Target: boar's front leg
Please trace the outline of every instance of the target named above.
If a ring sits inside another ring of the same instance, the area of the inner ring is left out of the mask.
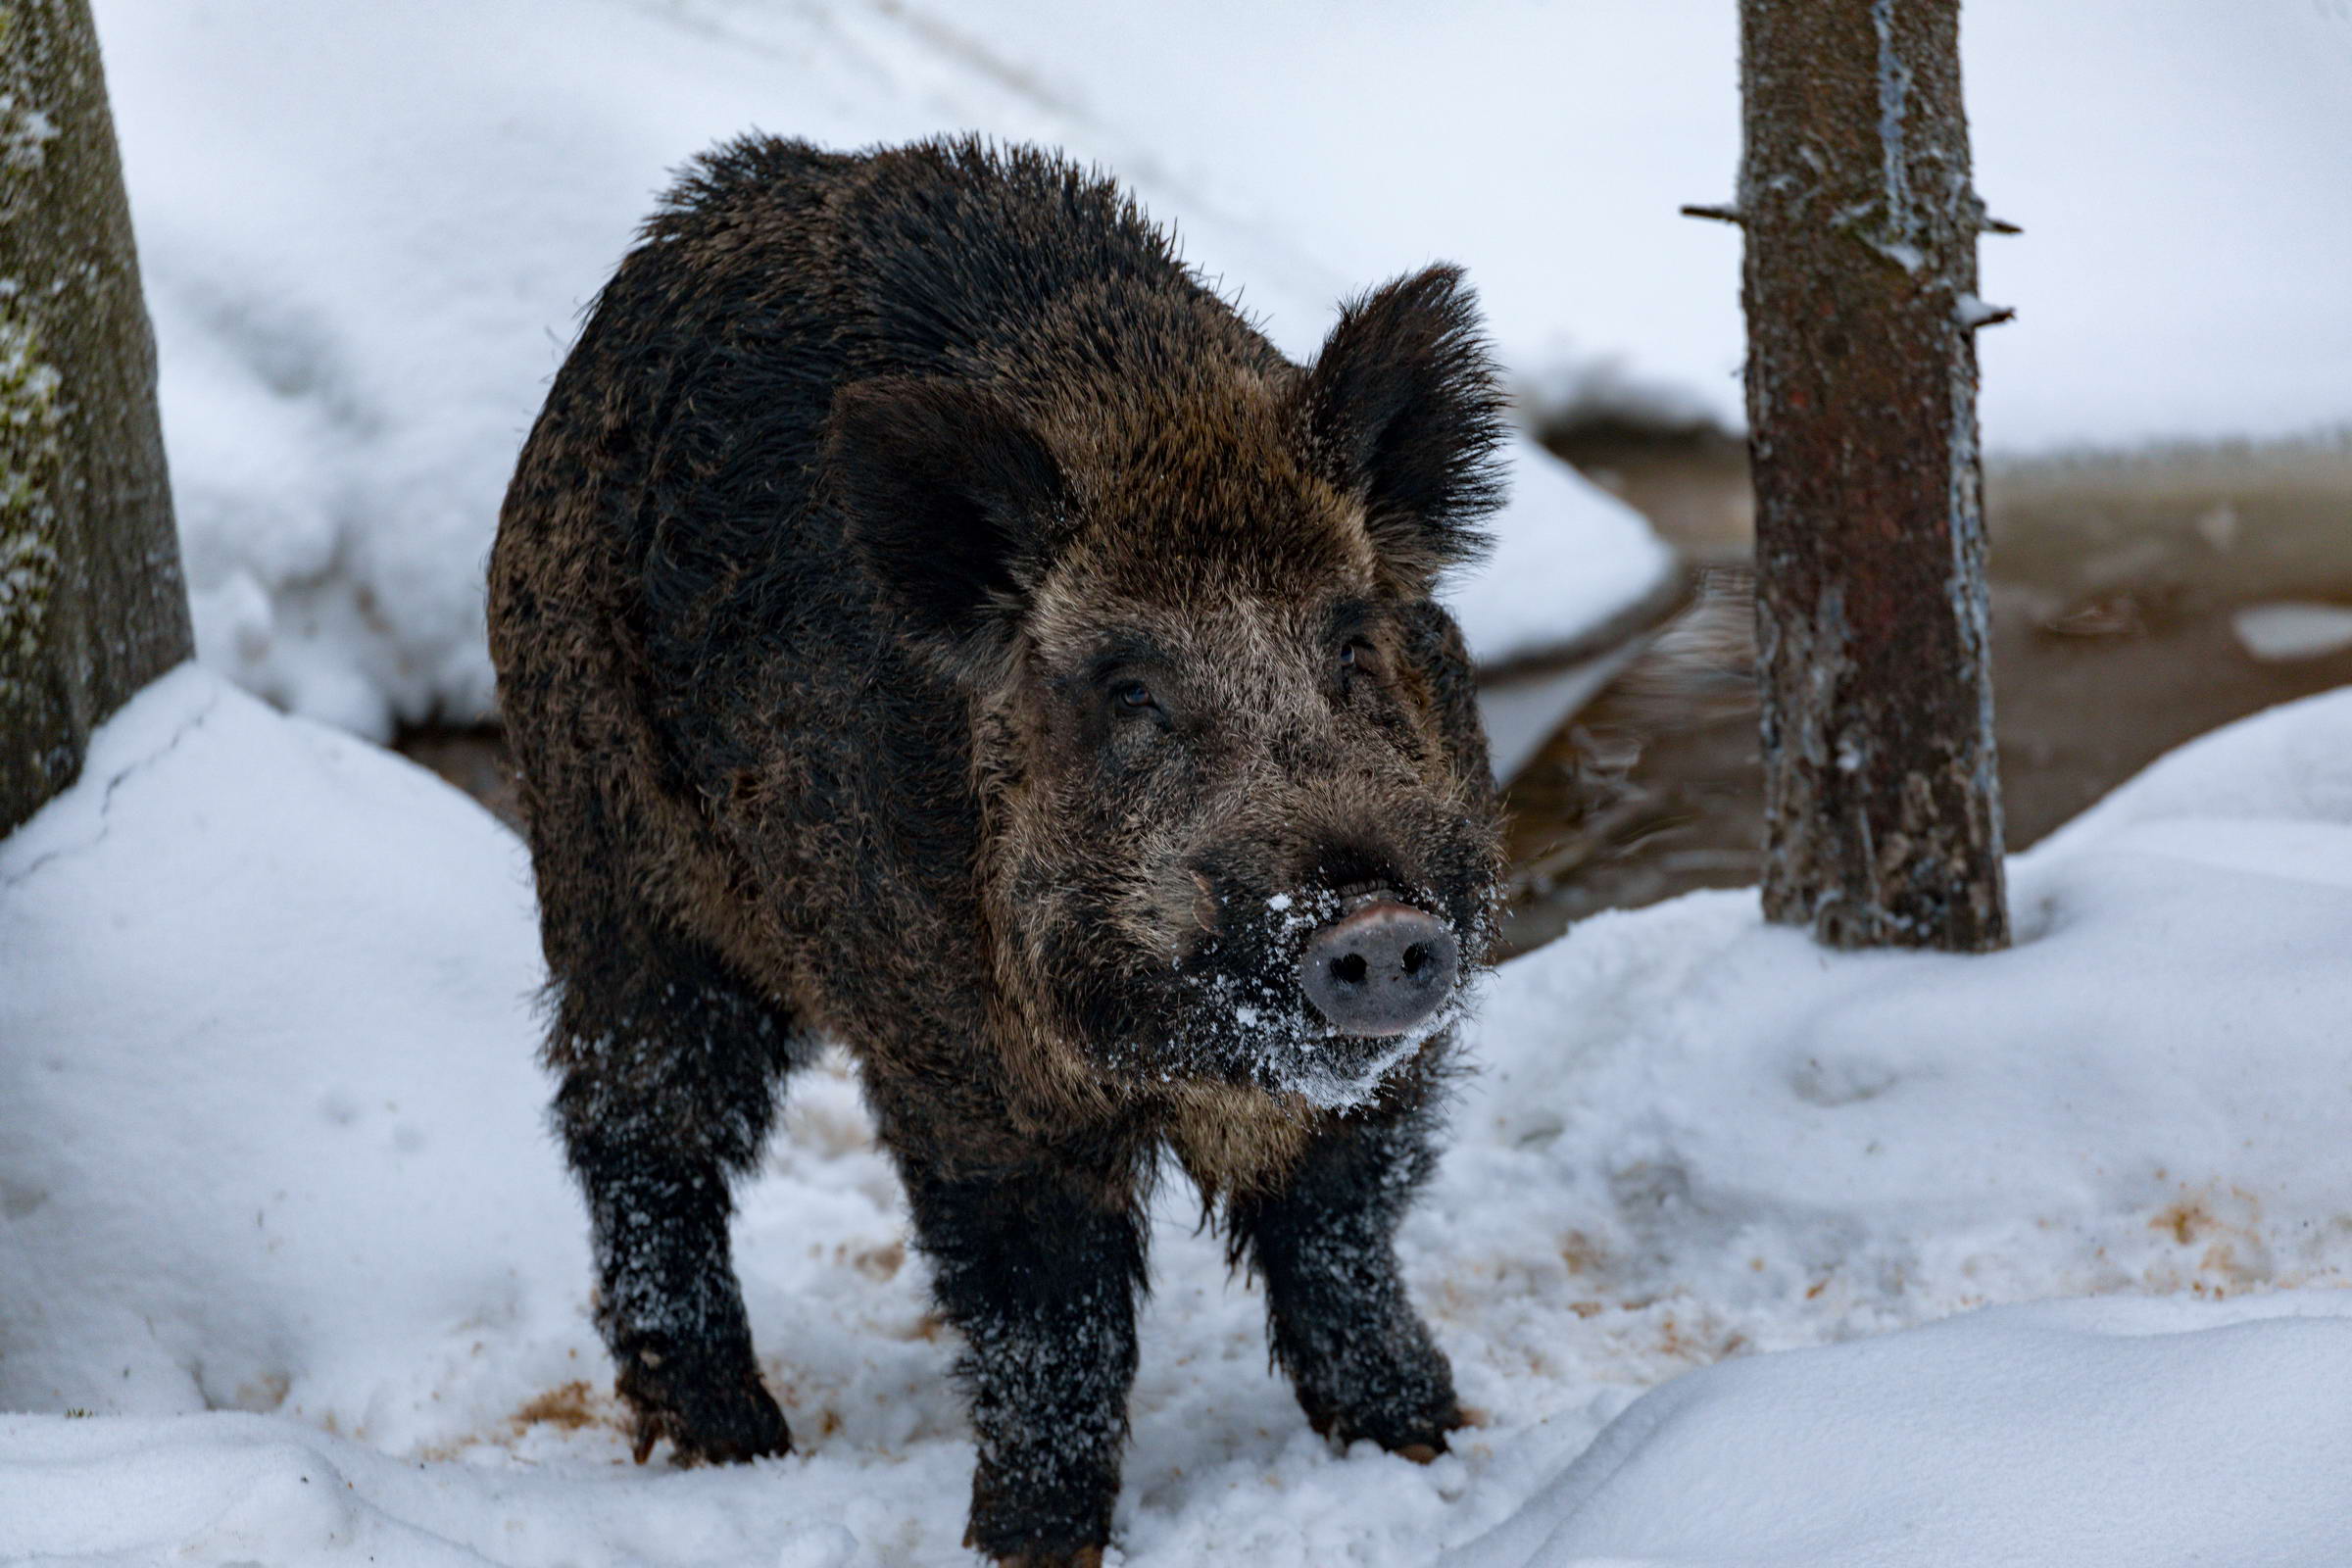
[[[731,1179],[757,1162],[771,1124],[777,1084],[801,1048],[786,1018],[710,956],[685,945],[630,943],[618,976],[580,974],[563,979],[548,1059],[564,1074],[555,1104],[557,1123],[589,1207],[599,1287],[597,1321],[617,1368],[616,1388],[635,1412],[634,1455],[641,1463],[663,1437],[680,1463],[741,1461],[790,1450],[788,1427],[759,1373],[730,1249]]]
[[[931,1259],[939,1307],[964,1337],[968,1348],[958,1371],[967,1391],[978,1452],[966,1544],[1022,1568],[1100,1563],[1118,1491],[1129,1391],[1137,1366],[1135,1308],[1147,1262],[1133,1179],[1118,1155],[1037,1149],[1020,1158],[954,1172],[902,1147],[901,1159],[919,1244]]]
[[[1280,1188],[1269,1194],[1236,1198],[1229,1210],[1234,1251],[1249,1258],[1267,1288],[1271,1347],[1315,1430],[1344,1442],[1366,1437],[1387,1449],[1426,1462],[1446,1449],[1446,1433],[1462,1424],[1448,1361],[1410,1303],[1398,1271],[1393,1239],[1410,1197],[1434,1165],[1435,1121],[1424,1085],[1414,1087],[1409,1107],[1381,1106],[1338,1121],[1311,1141]]]

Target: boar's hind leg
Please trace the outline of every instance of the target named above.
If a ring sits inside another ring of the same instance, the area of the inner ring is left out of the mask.
[[[680,1463],[739,1461],[789,1450],[787,1424],[760,1377],[729,1248],[730,1177],[748,1170],[760,1156],[771,1123],[777,1085],[801,1049],[787,1018],[725,971],[715,958],[687,943],[614,943],[603,973],[564,977],[548,1055],[564,1076],[555,1103],[556,1121],[588,1202],[599,1280],[598,1324],[617,1367],[616,1387],[636,1414],[635,1454],[641,1463],[663,1437]]]
[[[1393,1239],[1408,1200],[1433,1165],[1433,1116],[1422,1104],[1398,1114],[1342,1121],[1310,1143],[1280,1191],[1235,1200],[1230,1208],[1233,1250],[1248,1257],[1266,1284],[1272,1348],[1315,1430],[1345,1442],[1367,1437],[1385,1448],[1426,1461],[1446,1448],[1446,1433],[1461,1424],[1448,1363],[1408,1300],[1396,1259]]]
[[[920,1158],[902,1158],[919,1242],[932,1261],[937,1300],[968,1344],[959,1372],[967,1390],[978,1451],[967,1544],[1003,1562],[1029,1565],[1100,1563],[1116,1498],[1128,1395],[1138,1361],[1134,1304],[1146,1271],[1143,1238],[1131,1182],[1042,1154],[1037,1163],[953,1181],[924,1169]]]

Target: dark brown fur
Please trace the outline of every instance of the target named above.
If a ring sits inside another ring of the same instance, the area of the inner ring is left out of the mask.
[[[1427,1453],[1456,1420],[1449,1375],[1397,1285],[1390,1237],[1428,1162],[1446,1030],[1415,1044],[1335,1036],[1298,994],[1302,934],[1368,889],[1444,918],[1473,964],[1490,935],[1495,808],[1458,633],[1428,596],[1437,573],[1479,548],[1474,519],[1493,503],[1496,394],[1457,277],[1437,268],[1358,302],[1310,371],[1292,366],[1188,271],[1116,189],[1045,155],[943,142],[856,157],[750,138],[701,160],[605,291],[520,458],[491,567],[491,639],[530,824],[554,1000],[559,1123],[589,1199],[601,1272],[600,1319],[648,1446],[665,1436],[688,1460],[781,1451],[785,1428],[757,1376],[727,1251],[727,1181],[757,1160],[781,1079],[820,1036],[847,1044],[903,1175],[943,1308],[963,1332],[979,1450],[972,1540],[1004,1560],[1075,1560],[1107,1539],[1143,1262],[1141,1203],[1163,1147],[1223,1205],[1237,1254],[1267,1277],[1275,1349],[1319,1429]]]

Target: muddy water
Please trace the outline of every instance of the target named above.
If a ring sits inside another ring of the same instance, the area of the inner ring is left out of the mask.
[[[2352,683],[2352,638],[2342,628],[2352,606],[2352,437],[2279,446],[2179,448],[2120,458],[2071,458],[2001,464],[1987,473],[1996,724],[2010,847],[2029,847],[2162,753],[2198,734],[2277,703]],[[1509,784],[1516,889],[1505,937],[1512,952],[1542,944],[1587,912],[1652,902],[1692,888],[1752,884],[1761,830],[1760,778],[1751,720],[1744,715],[1687,724],[1606,690]],[[1748,553],[1749,505],[1739,448],[1717,436],[1645,443],[1619,435],[1562,453],[1631,501],[1696,563],[1740,563]]]

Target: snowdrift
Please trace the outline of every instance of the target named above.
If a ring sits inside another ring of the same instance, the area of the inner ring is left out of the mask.
[[[2341,1286],[2352,1263],[2352,1078],[2341,1066],[2352,981],[2352,692],[2279,709],[2182,749],[2012,868],[2022,944],[1993,957],[1829,954],[1758,920],[1751,895],[1714,894],[1595,920],[1492,978],[1450,1154],[1402,1239],[1407,1270],[1481,1419],[1436,1466],[1326,1448],[1267,1369],[1256,1292],[1227,1277],[1179,1182],[1160,1215],[1120,1535],[1128,1562],[1423,1563],[1507,1525],[1470,1563],[1553,1561],[1538,1549],[1764,1560],[1949,1562],[1875,1552],[1900,1512],[1865,1483],[1913,1462],[1956,1471],[1929,1542],[2021,1541],[2014,1561],[2093,1562],[2042,1529],[2071,1476],[2147,1504],[2137,1542],[2221,1540],[2223,1513],[2242,1526],[2232,1560],[2299,1562],[2341,1458],[2343,1299],[2277,1288]],[[369,1553],[421,1562],[956,1563],[970,1449],[893,1180],[840,1065],[806,1075],[765,1171],[745,1193],[736,1242],[756,1335],[805,1451],[728,1473],[630,1467],[587,1312],[583,1225],[542,1123],[532,998],[540,978],[521,849],[470,803],[397,758],[257,702],[193,666],[160,680],[104,729],[82,781],[0,847],[0,1556],[358,1564]],[[2279,1478],[2306,1478],[2304,1510],[2240,1505],[2251,1459],[2214,1453],[2274,1430]],[[2098,1297],[2078,1306],[1864,1340],[1978,1306],[2060,1295]],[[1729,1357],[1726,1368],[1668,1387],[1555,1481],[1642,1389]],[[1703,1471],[1708,1505],[1636,1528]]]
[[[2325,1568],[2344,1560],[2345,1467],[2352,1462],[2352,1297],[2300,1291],[2220,1305],[2174,1300],[2082,1300],[1992,1309],[1881,1339],[1727,1363],[1672,1382],[1629,1408],[1525,1513],[1444,1562],[1446,1568],[1546,1568],[1632,1561],[1829,1568],[1945,1568],[1966,1562],[2110,1568],[2203,1562]]]

